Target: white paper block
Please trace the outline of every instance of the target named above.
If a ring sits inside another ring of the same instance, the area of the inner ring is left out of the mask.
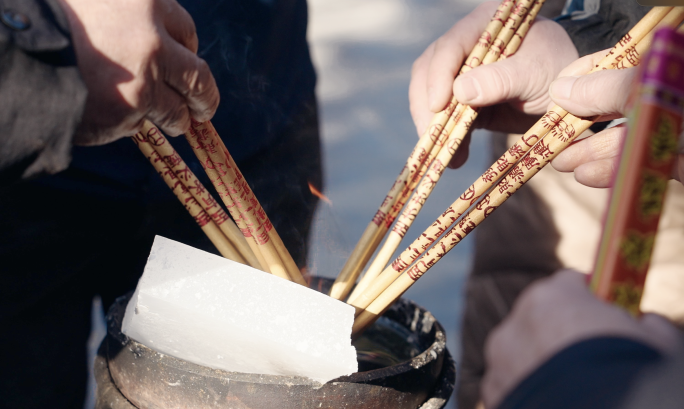
[[[126,310],[121,331],[129,337],[157,351],[201,365],[223,370],[250,373],[305,376],[322,383],[357,371],[356,353],[350,338],[354,315],[353,307],[318,292],[258,270],[159,236],[156,236],[144,273]]]

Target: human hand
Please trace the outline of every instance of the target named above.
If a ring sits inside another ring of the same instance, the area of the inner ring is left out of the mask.
[[[578,58],[578,53],[568,35],[561,26],[550,20],[538,18],[532,26],[517,53],[511,57],[499,62],[476,68],[454,80],[464,60],[472,49],[497,8],[499,2],[486,2],[453,26],[449,31],[429,46],[419,58],[414,62],[409,90],[409,97],[411,113],[419,135],[426,129],[433,115],[445,108],[453,95],[462,103],[478,107],[489,107],[480,111],[474,127],[506,132],[525,132],[545,110],[549,102],[548,87],[563,67]],[[452,161],[452,166],[464,163],[467,156],[467,140]]]
[[[142,126],[142,122],[147,118],[171,135],[181,134],[190,127],[190,118],[205,122],[212,117],[219,103],[219,94],[213,77],[205,61],[196,56],[198,42],[194,24],[189,14],[174,0],[59,0],[69,19],[79,69],[88,90],[88,95],[82,121],[74,139],[74,144],[99,145],[133,134]]]
[[[601,115],[601,122],[626,116],[629,110],[629,98],[638,75],[638,67],[619,70],[605,70],[582,76],[573,76],[588,71],[606,55],[607,49],[578,60],[562,71],[558,79],[550,85],[550,95],[554,102],[572,114],[579,116],[588,116]],[[575,178],[578,182],[590,187],[603,188],[610,186],[613,174],[618,165],[622,144],[627,134],[627,126],[621,125],[600,132],[573,144],[558,155],[552,162],[552,167],[561,172],[574,172]],[[680,154],[672,171],[672,177],[680,181],[684,181],[684,155]]]
[[[485,407],[495,408],[509,392],[544,362],[560,351],[574,343],[591,338],[607,336],[627,338],[643,343],[666,353],[673,352],[679,345],[679,332],[663,318],[652,314],[643,315],[640,319],[635,319],[623,310],[605,303],[590,293],[585,283],[585,275],[574,271],[565,270],[532,285],[524,291],[516,302],[510,315],[492,333],[488,339],[485,348],[487,371],[483,380],[482,391]]]

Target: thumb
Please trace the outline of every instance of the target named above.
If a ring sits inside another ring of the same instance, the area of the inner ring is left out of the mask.
[[[510,101],[517,101],[526,104],[528,108],[520,107],[521,110],[534,109],[538,105],[543,108],[548,101],[546,94],[547,85],[539,84],[550,84],[553,79],[547,70],[539,64],[535,64],[530,60],[513,57],[488,65],[478,67],[458,77],[454,83],[453,91],[456,98],[460,103],[476,106],[488,106]],[[544,103],[540,105],[539,98],[544,99]]]
[[[584,117],[598,115],[615,115],[626,116],[630,92],[638,71],[635,67],[622,70],[605,70],[583,76],[560,77],[551,84],[549,91],[551,99],[562,108],[575,115]]]
[[[488,106],[504,102],[519,97],[522,88],[520,76],[516,74],[519,68],[519,64],[508,59],[494,64],[478,67],[460,76],[455,80],[453,89],[454,95],[460,103],[476,106]]]

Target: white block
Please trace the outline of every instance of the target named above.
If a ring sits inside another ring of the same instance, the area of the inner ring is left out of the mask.
[[[278,375],[294,375],[305,376],[322,383],[357,371],[356,353],[350,338],[355,308],[318,292],[258,270],[162,237],[156,236],[146,267],[133,296],[127,307],[122,327],[123,334],[157,351],[204,366],[230,371]]]

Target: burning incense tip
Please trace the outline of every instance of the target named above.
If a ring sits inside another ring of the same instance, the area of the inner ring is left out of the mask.
[[[310,190],[312,194],[327,203],[328,205],[332,206],[333,202],[321,192],[310,182],[308,182],[308,185]]]

